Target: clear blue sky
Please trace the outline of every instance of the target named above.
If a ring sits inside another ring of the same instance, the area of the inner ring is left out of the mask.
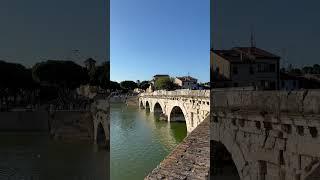
[[[209,81],[210,67],[209,69],[210,60],[210,9],[209,0],[115,0],[111,0],[111,35],[111,39],[110,43],[111,47],[111,80],[117,81],[128,80],[150,80],[154,74],[168,74],[172,76],[181,76],[190,74],[192,76],[199,79],[199,81],[204,82]]]
[[[320,25],[319,21],[320,13],[319,9],[320,5],[320,1],[313,0],[309,1],[293,0],[269,0],[265,1],[249,0],[212,0],[212,32],[213,47],[217,49],[228,49],[234,46],[248,46],[250,41],[250,33],[253,25],[255,34],[257,47],[265,49],[283,57],[287,64],[291,63],[299,67],[303,65],[307,65],[316,63],[320,63],[320,59],[318,54],[319,50],[320,34]]]
[[[62,59],[82,57],[82,58],[93,57],[99,62],[107,59],[108,41],[107,36],[108,32],[107,21],[106,0],[1,0],[0,11],[0,60],[22,63],[27,66],[31,66],[36,62],[46,59]],[[71,53],[76,49],[80,51],[79,55]]]

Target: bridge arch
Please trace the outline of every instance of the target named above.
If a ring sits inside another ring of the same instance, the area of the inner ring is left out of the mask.
[[[240,146],[234,139],[235,136],[232,129],[226,129],[222,124],[218,125],[219,124],[213,122],[213,126],[214,126],[213,130],[215,133],[219,133],[219,136],[215,136],[214,140],[210,141],[214,143],[213,144],[217,143],[221,143],[230,154],[239,175],[240,179],[245,179],[246,177],[247,176],[251,176],[248,174],[243,174],[244,170],[250,166],[247,160],[246,154],[247,156],[248,154],[249,153],[245,153]]]
[[[185,114],[180,106],[173,106],[173,107],[170,112],[170,120],[168,121],[188,121],[186,120],[186,116]]]
[[[149,111],[150,113],[151,107],[149,101],[146,101],[145,105],[146,103],[145,108],[148,113]]]
[[[165,109],[163,105],[158,101],[157,100],[154,104],[153,108],[154,112],[154,113],[158,113],[163,114],[165,113]]]
[[[210,143],[211,148],[210,153],[210,166],[211,170],[210,171],[210,178],[214,179],[220,177],[227,177],[234,180],[240,180],[240,176],[239,171],[236,165],[234,158],[231,153],[223,143],[212,140]]]
[[[144,109],[143,101],[141,100],[140,99],[139,104],[140,109]]]

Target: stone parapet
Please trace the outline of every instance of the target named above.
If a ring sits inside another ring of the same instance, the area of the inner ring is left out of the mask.
[[[211,91],[211,101],[212,109],[221,107],[225,108],[236,109],[245,109],[259,111],[272,112],[276,113],[285,112],[297,113],[310,114],[320,114],[320,90],[302,90],[298,91],[229,91],[221,92]]]
[[[140,95],[141,97],[148,96],[181,96],[199,97],[205,97],[209,98],[210,96],[210,90],[178,90],[172,91],[158,90],[160,91],[156,91],[149,93],[141,93]]]

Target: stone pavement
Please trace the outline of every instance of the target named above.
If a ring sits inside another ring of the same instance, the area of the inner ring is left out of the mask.
[[[182,143],[177,146],[159,165],[144,179],[147,180],[165,179],[170,180],[176,179],[191,180],[201,180],[208,179],[209,175],[210,163],[210,159],[209,124],[209,116],[204,121],[185,138]]]

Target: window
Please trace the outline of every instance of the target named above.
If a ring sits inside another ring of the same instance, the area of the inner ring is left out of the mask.
[[[273,80],[271,83],[270,81],[270,88],[271,90],[275,90],[276,88],[276,84]]]
[[[233,74],[238,74],[238,70],[237,66],[233,66]]]
[[[261,65],[262,64],[258,64],[258,72],[262,72]]]
[[[249,68],[250,74],[254,74],[254,69],[252,65],[251,64]]]
[[[220,70],[218,66],[216,69],[216,73],[220,73]]]
[[[275,72],[275,68],[276,70],[275,65],[276,64],[270,64],[269,68],[270,72]]]

